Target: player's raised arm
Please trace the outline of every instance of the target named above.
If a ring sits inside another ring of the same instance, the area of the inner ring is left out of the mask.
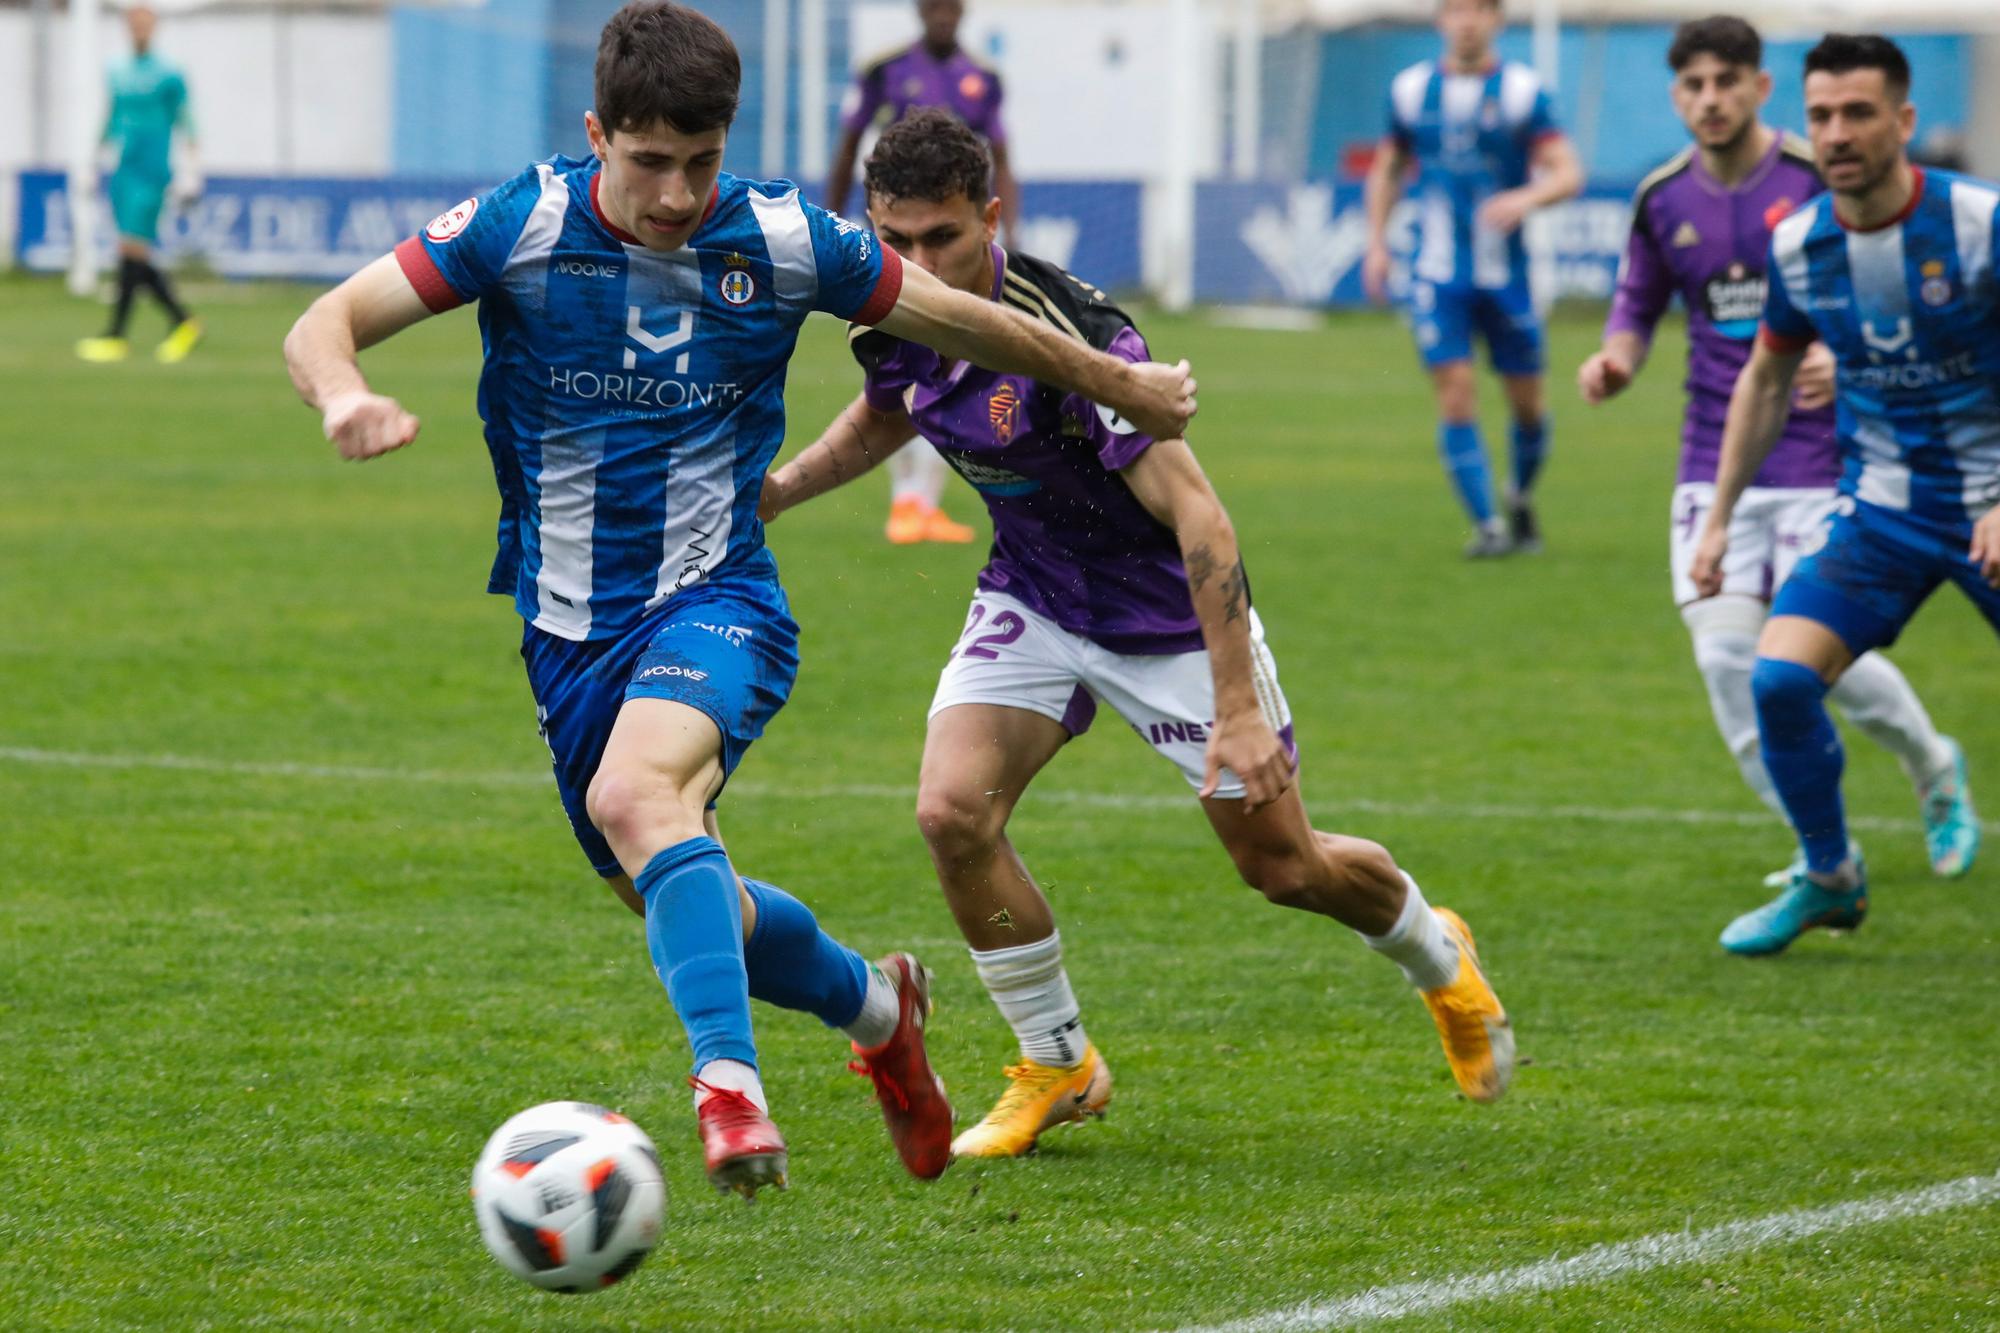
[[[1761,334],[1731,396],[1716,475],[1713,506],[1704,525],[1691,568],[1692,579],[1702,597],[1715,596],[1722,588],[1722,560],[1727,550],[1727,535],[1735,504],[1756,475],[1780,437],[1789,414],[1792,382],[1807,347],[1783,340],[1766,328]]]
[[[284,342],[284,355],[294,384],[305,403],[322,411],[324,433],[345,459],[362,461],[407,445],[416,437],[420,422],[393,399],[371,392],[357,362],[358,350],[380,342],[432,313],[394,256],[385,254],[318,299],[299,317]]]
[[[1186,569],[1189,589],[1213,675],[1215,717],[1205,759],[1204,797],[1214,794],[1224,768],[1239,775],[1245,784],[1245,810],[1252,812],[1283,794],[1294,776],[1289,755],[1262,709],[1253,674],[1248,585],[1232,523],[1185,440],[1169,439],[1155,441],[1119,472],[1134,495],[1155,519],[1175,533]]]
[[[877,324],[885,333],[930,347],[947,357],[966,360],[992,371],[1024,375],[1081,395],[1123,416],[1145,434],[1158,438],[1180,438],[1196,411],[1196,385],[1185,360],[1171,366],[1155,362],[1133,363],[1099,351],[1051,326],[1001,304],[957,291],[912,264],[901,267],[901,287],[894,306]]]
[[[814,442],[792,460],[766,477],[759,505],[759,517],[768,523],[781,513],[859,477],[906,445],[916,434],[908,416],[899,409],[878,409],[864,392],[853,400]]]

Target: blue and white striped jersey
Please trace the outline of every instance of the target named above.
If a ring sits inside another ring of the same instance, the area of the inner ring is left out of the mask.
[[[1418,178],[1410,197],[1418,209],[1418,246],[1413,265],[1414,276],[1427,282],[1495,289],[1526,282],[1526,255],[1519,230],[1506,235],[1478,226],[1474,215],[1480,203],[1493,194],[1527,183],[1533,147],[1544,137],[1560,133],[1550,97],[1532,68],[1513,62],[1495,63],[1488,71],[1466,74],[1448,73],[1433,59],[1406,68],[1391,82],[1388,136],[1417,164]]]
[[[1841,492],[1949,531],[1963,530],[2000,499],[2000,287],[1996,279],[2000,187],[1944,171],[1918,171],[1914,196],[1900,218],[1873,230],[1850,229],[1838,219],[1832,194],[1821,195],[1774,227],[1762,336],[1776,350],[1799,351],[1816,338],[1827,343],[1839,362],[1836,430],[1844,457]]]
[[[704,218],[683,248],[651,251],[611,224],[596,203],[600,163],[556,157],[447,212],[396,250],[403,270],[432,311],[478,300],[485,361],[477,397],[503,503],[489,591],[513,596],[520,614],[538,628],[572,641],[615,637],[680,590],[714,578],[776,579],[756,510],[763,476],[784,439],[784,379],[799,327],[812,309],[871,324],[892,309],[901,287],[901,262],[866,230],[804,202],[795,186],[720,177]]]

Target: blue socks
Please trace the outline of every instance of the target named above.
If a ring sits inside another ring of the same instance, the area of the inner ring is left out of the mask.
[[[1809,873],[1830,874],[1838,870],[1849,854],[1840,781],[1844,765],[1844,750],[1823,702],[1829,687],[1812,668],[1793,662],[1759,656],[1753,669],[1752,682],[1764,764],[1799,837]]]
[[[1440,454],[1462,504],[1477,524],[1484,525],[1494,518],[1494,506],[1485,448],[1477,422],[1448,422],[1440,422],[1438,437]]]
[[[634,881],[646,907],[646,932],[651,958],[686,1029],[696,1070],[719,1058],[757,1067],[749,1004],[752,997],[786,1008],[812,1013],[830,1027],[845,1028],[860,1018],[868,987],[869,967],[860,955],[825,934],[806,905],[771,884],[743,881],[756,907],[757,920],[750,940],[745,944],[737,877],[721,846],[704,835],[658,852]]]
[[[756,922],[745,949],[750,996],[781,1007],[813,1014],[829,1027],[846,1028],[859,1017],[867,991],[868,966],[858,953],[823,933],[811,911],[802,902],[775,886],[746,878],[743,882],[756,907]]]
[[[635,884],[644,901],[646,933],[653,963],[688,1034],[696,1071],[716,1059],[734,1060],[755,1068],[757,1060],[752,1032],[737,878],[720,844],[705,836],[690,839],[658,852],[635,879]]]
[[[1525,425],[1517,420],[1513,421],[1510,432],[1513,491],[1514,495],[1524,497],[1529,494],[1546,458],[1548,441],[1548,423],[1546,417],[1530,425]]]

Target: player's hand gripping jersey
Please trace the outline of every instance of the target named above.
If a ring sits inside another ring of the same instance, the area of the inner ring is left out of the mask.
[[[1606,333],[1631,332],[1648,341],[1676,292],[1687,310],[1689,350],[1679,483],[1714,482],[1731,393],[1750,353],[1766,297],[1766,263],[1773,226],[1800,205],[1823,191],[1807,144],[1779,135],[1762,161],[1736,186],[1724,186],[1708,173],[1694,149],[1685,150],[1642,182]],[[1783,435],[1753,481],[1755,488],[1832,488],[1840,472],[1831,406],[1811,411],[1792,410]]]
[[[712,580],[773,584],[777,573],[756,512],[762,477],[784,438],[784,379],[799,327],[814,309],[868,325],[893,308],[901,287],[901,261],[865,230],[804,202],[790,183],[755,183],[722,174],[702,221],[683,248],[652,252],[612,225],[595,202],[599,163],[556,157],[453,209],[396,250],[404,273],[433,312],[477,300],[485,355],[478,402],[503,502],[490,591],[513,596],[520,614],[538,628],[572,641],[615,638],[679,591]]]
[[[1816,337],[1828,344],[1839,362],[1837,432],[1845,463],[1838,489],[1862,504],[1955,544],[1961,555],[1973,521],[2000,500],[2000,285],[1997,281],[2000,188],[1948,172],[1918,170],[1912,199],[1902,215],[1874,231],[1850,229],[1836,216],[1832,195],[1823,195],[1776,225],[1773,234],[1762,337],[1777,350],[1801,350]]]
[[[985,500],[995,528],[989,562],[978,578],[981,590],[1006,593],[1063,628],[1122,655],[1198,652],[1203,644],[1176,538],[1144,508],[1118,474],[1153,443],[1110,410],[1023,376],[992,373],[859,325],[850,333],[852,350],[866,373],[864,393],[878,411],[905,411],[918,431]],[[993,247],[995,299],[1023,310],[1104,351],[1137,363],[1148,359],[1147,345],[1126,314],[1095,289],[1048,263]]]

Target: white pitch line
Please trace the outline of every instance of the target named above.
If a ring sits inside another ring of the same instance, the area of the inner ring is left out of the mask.
[[[59,751],[25,747],[0,747],[0,763],[114,770],[168,770],[220,775],[482,787],[540,787],[552,781],[547,774],[516,771],[458,771],[272,761],[252,761],[168,754],[125,754]],[[1750,827],[1771,828],[1776,818],[1764,812],[1571,805],[1545,806],[1382,801],[1363,797],[1327,798],[1314,795],[1314,809],[1397,818],[1523,822],[1568,820],[1589,823]],[[915,801],[915,786],[894,784],[839,784],[800,786],[743,781],[730,783],[729,793],[742,799]],[[1193,803],[1190,796],[1033,788],[1034,801],[1123,810],[1183,810]],[[1862,831],[1907,832],[1916,828],[1916,820],[1876,816],[1850,816],[1849,826]],[[2000,834],[2000,825],[1988,820],[1983,828]]]
[[[1946,1211],[1990,1205],[2000,1200],[2000,1175],[1974,1176],[1913,1191],[1729,1223],[1699,1232],[1660,1233],[1631,1241],[1594,1247],[1574,1256],[1480,1274],[1381,1287],[1337,1300],[1307,1303],[1223,1324],[1186,1328],[1181,1333],[1313,1333],[1432,1312],[1461,1305],[1603,1283],[1662,1268],[1707,1262],[1752,1249],[1789,1243],[1818,1235],[1922,1217]]]

